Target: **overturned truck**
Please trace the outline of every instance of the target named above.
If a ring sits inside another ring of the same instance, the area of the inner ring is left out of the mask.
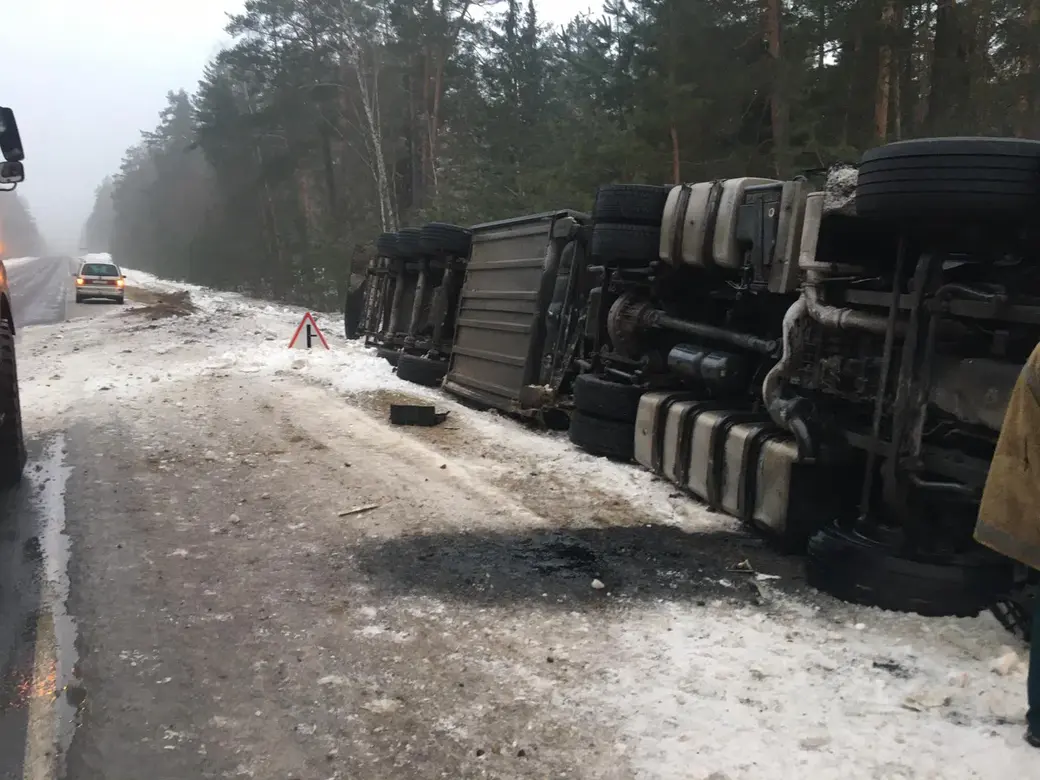
[[[1033,217],[1040,202],[1040,143],[1013,139],[939,138],[894,143],[867,152],[858,168],[835,168],[820,191],[805,182],[744,178],[664,188],[602,187],[593,216],[592,263],[601,269],[601,293],[589,314],[589,334],[596,344],[576,384],[571,440],[590,451],[635,460],[720,510],[738,516],[790,549],[807,549],[809,582],[846,600],[925,614],[971,615],[1021,591],[1011,564],[977,545],[971,538],[978,504],[1012,385],[1040,335],[1040,232]],[[1023,616],[1006,602],[997,615],[1009,625]]]
[[[538,420],[552,427],[567,429],[571,384],[588,346],[584,321],[589,297],[586,243],[589,215],[562,209],[484,223],[467,228],[438,223],[382,234],[377,241],[377,256],[371,261],[355,330],[408,381],[437,386],[474,405]]]
[[[471,235],[467,229],[440,223],[431,223],[419,228],[405,228],[394,233],[384,233],[377,238],[376,257],[370,262],[362,300],[358,301],[360,312],[358,332],[364,334],[366,346],[376,346],[378,354],[394,366],[401,377],[418,384],[438,387],[445,375],[454,337],[457,302],[470,249]]]

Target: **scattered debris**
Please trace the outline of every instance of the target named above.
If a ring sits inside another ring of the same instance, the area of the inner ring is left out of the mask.
[[[807,737],[800,740],[800,747],[805,750],[816,750],[826,745],[830,742],[830,736],[821,735],[819,736]]]
[[[597,579],[592,579],[591,586],[593,589],[600,590],[604,589],[606,586],[601,580]]]
[[[337,516],[341,518],[366,512],[381,507],[381,504],[376,503],[374,504],[369,504],[356,507],[338,512]]]
[[[901,664],[895,661],[886,659],[873,660],[872,666],[873,668],[889,672],[895,677],[901,679],[910,679],[911,673]]]
[[[952,699],[948,691],[934,687],[924,687],[908,695],[902,703],[902,708],[917,712],[923,712],[930,709],[936,709],[948,706]]]
[[[363,708],[371,712],[379,714],[387,714],[395,711],[399,709],[402,703],[397,700],[386,698],[379,698],[368,702],[362,705]]]
[[[334,674],[323,677],[317,681],[320,686],[340,686],[348,684],[347,678],[341,675],[335,674]]]
[[[990,668],[992,672],[1001,676],[1007,676],[1016,670],[1021,664],[1021,659],[1016,651],[1006,646],[1001,646],[1003,653],[991,663]]]
[[[390,422],[394,425],[431,426],[439,425],[448,417],[449,412],[437,412],[435,407],[431,405],[394,404],[390,405]]]

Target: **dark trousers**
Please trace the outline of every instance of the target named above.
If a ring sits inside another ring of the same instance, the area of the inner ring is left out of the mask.
[[[1034,599],[1031,633],[1031,641],[1027,689],[1028,700],[1027,723],[1031,732],[1040,737],[1040,595]]]

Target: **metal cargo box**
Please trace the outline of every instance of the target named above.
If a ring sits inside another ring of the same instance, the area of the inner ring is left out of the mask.
[[[553,382],[575,357],[566,345],[577,336],[575,313],[583,300],[579,282],[585,266],[585,252],[580,230],[589,217],[576,212],[561,210],[473,226],[471,252],[460,294],[450,366],[443,389],[479,404],[513,412],[535,409],[552,404],[560,387]]]

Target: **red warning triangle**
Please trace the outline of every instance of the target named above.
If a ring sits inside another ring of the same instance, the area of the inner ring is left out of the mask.
[[[291,339],[289,345],[289,349],[311,349],[317,341],[328,351],[329,346],[325,338],[310,312],[306,312]]]

